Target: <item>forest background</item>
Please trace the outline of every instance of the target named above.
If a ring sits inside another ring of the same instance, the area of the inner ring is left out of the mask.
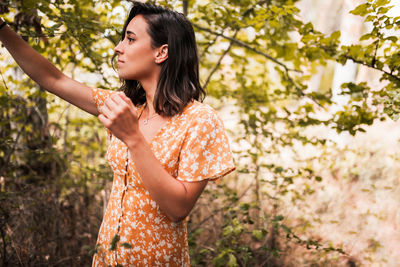
[[[397,207],[400,200],[399,173],[399,131],[400,45],[398,0],[264,0],[179,0],[168,1],[160,0],[155,2],[186,14],[195,27],[201,65],[201,82],[208,92],[206,102],[215,108],[223,119],[231,140],[237,171],[215,184],[210,183],[189,218],[189,241],[192,266],[396,266],[400,261],[400,213]],[[104,129],[98,120],[44,91],[21,72],[6,50],[2,47],[0,58],[0,264],[4,266],[89,266],[112,183],[112,173],[104,158],[107,142]],[[0,0],[0,14],[31,45],[68,75],[91,86],[116,90],[120,86],[117,76],[111,65],[112,49],[118,42],[123,23],[130,5],[128,1],[102,0]]]

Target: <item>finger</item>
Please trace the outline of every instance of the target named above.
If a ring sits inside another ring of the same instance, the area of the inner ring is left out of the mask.
[[[116,93],[118,94],[113,95],[112,100],[113,100],[115,105],[113,108],[119,107],[123,110],[127,109],[131,111],[134,106],[130,100],[131,99],[127,98],[123,92]]]
[[[120,96],[121,100],[125,102],[128,106],[132,113],[137,115],[137,108],[133,103],[130,98],[126,96],[124,92],[119,92],[118,95]]]
[[[108,98],[105,102],[105,105],[111,110],[118,110],[116,109],[120,106],[120,102],[122,102],[122,100],[120,100],[117,96],[113,94],[112,96]]]
[[[119,90],[118,95],[122,98],[127,98],[126,94],[124,92],[120,91]]]
[[[101,107],[100,113],[107,117],[110,117],[111,113],[112,115],[112,110],[104,103]]]
[[[133,104],[130,98],[126,96],[124,92],[120,92],[118,93],[122,100],[126,102],[128,105],[132,105],[133,107]]]
[[[121,92],[117,92],[119,93],[114,94],[111,96],[112,100],[118,103],[121,101],[122,101],[122,95],[125,95]]]
[[[103,114],[99,114],[101,115],[98,115],[98,118],[103,125],[107,128],[109,128],[111,125],[111,120],[110,120],[105,116]]]

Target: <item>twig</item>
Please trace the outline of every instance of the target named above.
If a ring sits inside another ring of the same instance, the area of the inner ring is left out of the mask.
[[[347,59],[351,60],[356,63],[359,64],[375,69],[384,73],[397,80],[398,81],[400,81],[400,77],[397,76],[392,74],[392,73],[376,67],[369,64],[360,60],[357,60],[349,56],[345,55],[344,57]]]
[[[66,120],[65,124],[64,139],[63,137],[64,141],[63,139],[64,144],[63,149],[64,154],[67,155],[67,143],[68,131],[69,121],[70,123],[69,116],[69,112],[71,104],[68,104],[66,109],[66,113],[65,120]],[[64,114],[64,111],[63,112]]]
[[[220,36],[215,36],[215,38],[209,43],[208,44],[203,50],[201,53],[201,55],[199,57],[200,59],[203,58],[203,57],[210,47],[214,44],[215,44],[215,43],[219,37]]]
[[[11,247],[14,249],[20,264],[20,266],[23,266],[22,260],[19,252],[18,252],[16,247],[14,243],[12,238],[13,232],[10,226],[6,223],[7,230],[9,233]]]
[[[375,50],[373,58],[371,63],[372,67],[375,67],[376,60],[377,58],[377,54],[379,46],[379,38],[376,42]]]
[[[71,256],[64,258],[57,261],[54,265],[56,266],[60,264],[65,261],[70,260],[76,258],[74,256]]]
[[[217,70],[221,64],[222,61],[225,56],[227,55],[231,48],[233,44],[232,40],[229,45],[229,46],[220,57],[218,61],[214,67],[209,74],[206,80],[206,81],[202,87],[204,88],[202,89],[206,89],[209,83],[211,78]],[[235,38],[239,30],[236,30],[236,31],[233,36],[233,38]]]
[[[265,53],[251,46],[244,42],[239,40],[232,37],[227,36],[221,33],[216,32],[211,30],[212,29],[205,28],[196,24],[192,24],[198,29],[209,33],[223,38],[229,40],[234,43],[238,45],[246,48],[251,51],[255,53],[263,56],[277,64],[284,68],[286,72],[287,73],[291,71],[302,73],[302,71],[294,69],[288,68],[285,64]]]
[[[225,209],[225,207],[221,207],[223,208],[216,209],[211,212],[211,215],[210,215],[202,220],[202,221],[198,223],[193,227],[192,226],[192,230],[195,229],[196,229],[202,225],[204,223],[210,219],[214,217],[215,214]],[[238,195],[238,201],[247,193],[249,189],[253,186],[254,182],[252,182],[244,191],[239,197]]]
[[[292,83],[296,90],[299,95],[307,97],[319,106],[322,107],[322,105],[320,104],[312,98],[308,96],[296,85],[289,72],[294,71],[292,72],[304,73],[300,70],[292,69],[286,66],[285,64],[263,52],[253,47],[252,47],[246,43],[235,38],[227,36],[222,33],[215,32],[210,29],[202,27],[196,24],[192,24],[198,29],[209,33],[223,38],[231,41],[231,44],[236,44],[245,48],[255,53],[263,56],[277,64],[283,68],[285,72],[285,75],[289,82]]]
[[[5,81],[2,71],[0,69],[0,74],[2,78],[3,83],[5,87],[6,91],[9,91],[9,89]]]
[[[11,156],[14,152],[16,148],[19,138],[26,125],[28,121],[28,113],[23,124],[21,128],[18,132],[14,143],[12,149],[9,150],[7,154],[4,158],[5,159],[4,164],[0,169],[0,174],[3,173],[4,168],[7,166],[8,166]]]
[[[243,16],[246,16],[250,14],[250,11],[251,13],[254,9],[254,6],[253,6],[247,10],[243,13]],[[264,1],[260,1],[254,5],[261,5],[265,3],[269,4],[270,0],[262,0]]]

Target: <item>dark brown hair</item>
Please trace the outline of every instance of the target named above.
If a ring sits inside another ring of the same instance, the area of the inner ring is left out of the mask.
[[[124,40],[127,26],[132,19],[139,14],[143,16],[148,25],[147,31],[152,40],[152,47],[157,48],[168,43],[168,57],[165,61],[161,63],[161,70],[154,99],[154,108],[157,113],[164,116],[172,116],[181,112],[187,104],[193,100],[197,100],[202,101],[205,96],[205,91],[201,86],[199,80],[199,66],[197,50],[194,31],[192,25],[184,15],[166,8],[147,3],[133,1],[133,6],[124,25],[122,33],[121,40]],[[120,89],[129,97],[136,106],[144,104],[146,100],[145,92],[140,83],[135,80],[122,80],[122,85]]]

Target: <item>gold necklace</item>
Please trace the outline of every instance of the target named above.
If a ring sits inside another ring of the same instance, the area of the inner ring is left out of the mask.
[[[150,117],[148,115],[149,113],[147,109],[146,114],[147,112],[147,118],[144,119],[143,122],[144,125],[147,125],[149,121],[150,120],[157,116],[158,115],[160,115],[156,113],[154,114]],[[147,106],[147,102],[146,105],[144,109],[145,110]]]

